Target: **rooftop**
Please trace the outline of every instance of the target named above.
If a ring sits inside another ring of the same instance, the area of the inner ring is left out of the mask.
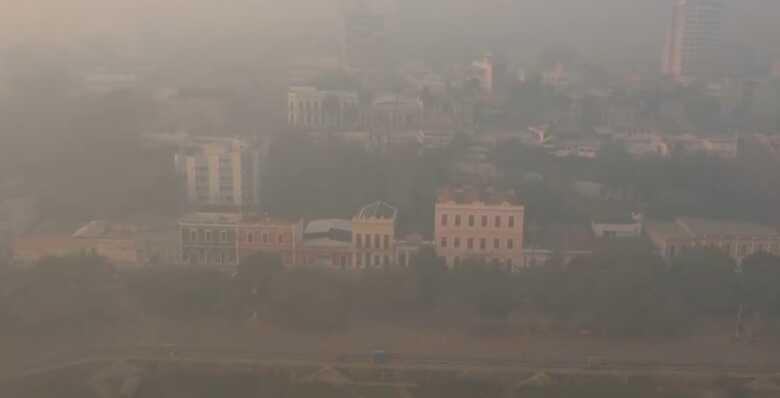
[[[303,242],[303,246],[307,248],[351,248],[351,241],[345,241],[328,238],[315,238],[313,239],[307,239]]]
[[[252,224],[275,225],[279,225],[286,226],[296,224],[301,221],[281,218],[267,215],[250,214],[248,215],[244,215],[241,220],[242,224]]]
[[[745,222],[695,218],[680,218],[672,222],[668,222],[654,221],[647,223],[647,229],[653,233],[668,239],[687,239],[702,238],[710,236],[732,236],[755,237],[780,237],[776,230],[767,226]]]
[[[239,213],[194,213],[183,216],[180,220],[180,223],[191,224],[238,224],[241,220],[243,216]]]
[[[718,220],[691,218],[682,218],[677,220],[677,223],[688,229],[693,234],[696,236],[721,235],[739,235],[762,236],[780,236],[776,230],[770,227],[746,222],[734,222]]]
[[[350,220],[336,219],[322,219],[309,222],[305,229],[305,235],[322,234],[327,234],[334,230],[347,232],[351,233],[352,229],[352,224]]]
[[[364,220],[371,219],[396,219],[399,210],[383,201],[377,201],[362,208],[354,218]]]
[[[499,205],[506,204],[518,206],[522,205],[514,192],[510,191],[501,192],[490,189],[478,189],[470,187],[462,188],[445,188],[439,190],[438,194],[437,203],[444,203],[453,202],[456,204],[471,204],[479,202],[490,205]]]

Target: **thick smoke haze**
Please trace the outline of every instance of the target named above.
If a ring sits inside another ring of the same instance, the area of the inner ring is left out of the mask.
[[[339,17],[342,0],[244,0],[225,2],[210,0],[139,0],[131,1],[109,0],[70,0],[60,1],[38,0],[21,1],[4,0],[0,17],[0,44],[7,45],[21,41],[49,43],[68,43],[84,36],[103,36],[136,39],[158,35],[171,37],[182,36],[204,37],[252,32],[270,36],[303,34],[333,30]],[[659,34],[666,28],[671,1],[662,0],[489,0],[400,0],[397,5],[400,17],[429,23],[426,27],[432,32],[439,32],[443,29],[470,29],[500,30],[532,36],[534,40],[572,40],[596,49],[612,45],[625,48],[630,43],[657,42]],[[753,40],[777,46],[777,33],[773,22],[780,13],[780,3],[773,0],[741,0],[730,2],[726,20],[726,30],[744,40]]]

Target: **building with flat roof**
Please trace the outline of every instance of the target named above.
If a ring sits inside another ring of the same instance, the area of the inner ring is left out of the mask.
[[[501,264],[511,270],[524,265],[523,251],[524,225],[524,207],[512,192],[502,192],[465,188],[461,189],[440,189],[435,207],[435,242],[438,255],[444,258],[450,268],[471,259],[476,259]]]
[[[188,201],[192,204],[197,206],[240,207],[252,207],[258,205],[259,201],[260,167],[260,153],[257,148],[241,140],[233,138],[209,137],[200,137],[193,140],[192,145],[176,157],[178,167],[186,177],[186,192]]]
[[[323,219],[310,221],[305,229],[303,241],[300,246],[297,265],[343,270],[352,268],[353,260],[352,227],[352,220],[334,219]]]
[[[720,40],[721,21],[724,7],[723,0],[675,0],[672,20],[664,50],[663,61],[663,73],[679,81],[685,81],[712,72],[712,68],[716,63]]]
[[[646,235],[654,244],[663,258],[671,259],[682,254],[691,249],[713,249],[721,251],[739,263],[746,258],[756,253],[763,252],[780,255],[780,235],[776,229],[767,226],[744,222],[691,218],[684,217],[671,221],[651,221],[646,223],[645,228]]]
[[[396,264],[395,258],[396,254],[395,230],[398,213],[396,208],[382,201],[378,201],[362,207],[353,218],[352,223],[353,266],[358,269],[386,267]]]
[[[239,264],[240,256],[238,241],[238,229],[242,219],[242,215],[235,213],[195,213],[183,217],[179,222],[182,263],[189,265],[204,265],[235,266]]]
[[[294,221],[278,219],[267,216],[250,216],[242,218],[238,228],[238,242],[240,258],[245,258],[259,252],[273,253],[280,256],[284,265],[289,266],[296,264],[297,260],[296,256],[298,247],[303,239],[303,220]]]
[[[295,128],[309,130],[318,130],[341,131],[357,129],[360,125],[359,97],[356,92],[341,90],[322,90],[312,86],[295,86],[288,89],[288,125]]]
[[[614,239],[627,238],[639,238],[642,233],[642,216],[639,214],[614,214],[595,217],[591,219],[591,228],[594,234],[598,238]]]

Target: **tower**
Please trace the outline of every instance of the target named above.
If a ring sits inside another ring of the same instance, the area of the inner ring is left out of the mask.
[[[663,73],[677,81],[688,81],[712,73],[716,67],[720,40],[719,36],[723,11],[723,0],[674,0],[674,7],[670,29],[667,36],[663,59]]]

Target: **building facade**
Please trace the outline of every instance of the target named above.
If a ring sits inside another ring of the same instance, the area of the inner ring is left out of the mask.
[[[722,0],[675,0],[672,21],[663,55],[663,73],[679,81],[688,80],[709,72],[716,61],[720,41],[719,36],[724,5]]]
[[[233,213],[197,213],[186,216],[179,221],[181,263],[189,265],[202,265],[235,266],[239,264],[240,256],[238,241],[238,233],[241,215]]]
[[[642,231],[642,216],[636,213],[629,215],[602,217],[595,218],[591,220],[591,228],[595,237],[599,238],[614,239],[637,238],[641,237]]]
[[[446,190],[440,190],[435,207],[435,243],[438,255],[446,259],[448,266],[452,267],[471,259],[475,259],[498,263],[510,269],[523,266],[524,206],[510,193],[483,192],[471,190]]]
[[[395,265],[396,248],[395,235],[395,225],[398,213],[397,209],[386,203],[379,201],[368,205],[362,208],[352,219],[352,238],[353,258],[352,263],[354,268],[362,269],[369,268],[377,268]]]
[[[297,257],[298,265],[343,270],[352,268],[353,251],[352,246],[352,225],[351,220],[332,219],[312,220],[306,227],[301,248]]]
[[[421,129],[423,120],[423,113],[424,109],[422,101],[418,98],[414,98],[395,95],[384,95],[376,97],[372,104],[369,119],[370,129],[372,133],[379,134],[390,134],[395,132],[412,131],[417,131]]]
[[[201,206],[238,207],[249,207],[256,206],[259,202],[260,166],[260,153],[256,148],[238,139],[209,137],[196,139],[193,146],[184,153],[177,156],[177,165],[186,177],[186,187],[187,199],[191,204]]]
[[[288,95],[288,125],[295,128],[313,130],[329,130],[340,131],[357,129],[360,125],[359,99],[357,93],[348,91],[332,90],[320,90],[316,87],[306,86],[298,86],[289,88]]]
[[[259,217],[245,217],[240,223],[238,229],[239,258],[245,258],[259,252],[278,254],[281,258],[284,265],[289,266],[297,264],[296,253],[302,240],[303,226],[303,221],[290,221],[275,219],[265,216]]]
[[[721,251],[739,263],[749,256],[761,252],[780,255],[780,235],[775,229],[765,226],[741,222],[732,222],[706,219],[686,218],[679,218],[670,222],[648,222],[645,228],[646,235],[655,245],[661,256],[669,260],[681,255],[692,249],[713,249]]]

